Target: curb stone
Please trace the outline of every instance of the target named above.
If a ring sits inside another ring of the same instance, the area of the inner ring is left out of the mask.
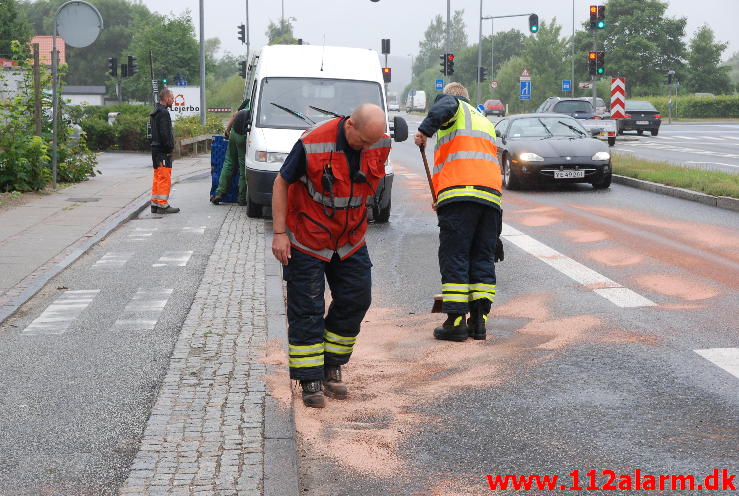
[[[723,196],[715,196],[680,188],[665,185],[653,182],[620,175],[613,174],[613,182],[655,193],[661,194],[695,202],[728,210],[739,211],[739,199]]]

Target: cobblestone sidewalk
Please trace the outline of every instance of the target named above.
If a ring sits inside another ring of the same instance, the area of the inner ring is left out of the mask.
[[[172,354],[169,367],[127,480],[119,492],[123,495],[178,495],[183,494],[260,495],[273,492],[264,490],[265,404],[265,356],[267,340],[265,257],[265,221],[248,219],[244,208],[231,207],[222,227],[195,298]]]

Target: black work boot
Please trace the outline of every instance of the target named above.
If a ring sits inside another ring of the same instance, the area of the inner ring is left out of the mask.
[[[323,384],[327,395],[332,398],[341,400],[346,399],[348,392],[346,385],[342,382],[341,369],[338,365],[328,365],[324,367],[324,380]]]
[[[155,213],[162,214],[166,214],[179,213],[180,209],[175,207],[169,206],[169,205],[165,207],[157,207],[157,212]]]
[[[474,304],[471,310],[470,317],[467,321],[469,332],[469,336],[476,340],[486,340],[486,329],[487,315],[483,313],[482,305]]]
[[[305,406],[315,408],[325,408],[325,398],[322,389],[322,380],[301,380],[300,382],[302,389],[302,399]]]
[[[219,205],[220,204],[222,200],[222,196],[217,194],[210,197],[210,202],[215,205]]]
[[[151,213],[157,213],[158,207],[157,205],[153,205],[152,203],[151,208]]]
[[[465,341],[468,336],[468,328],[465,322],[464,314],[448,314],[447,320],[440,326],[434,329],[434,338],[441,340],[446,340],[460,342]]]

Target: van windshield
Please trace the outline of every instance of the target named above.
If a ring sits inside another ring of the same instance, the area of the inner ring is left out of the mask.
[[[319,122],[333,117],[310,108],[312,106],[330,111],[342,115],[350,115],[355,108],[364,103],[371,103],[384,108],[380,83],[368,81],[310,78],[290,78],[274,77],[263,79],[256,122],[256,126],[266,128],[305,129],[310,125],[298,117],[278,108],[271,103],[280,105],[302,114],[314,121]]]

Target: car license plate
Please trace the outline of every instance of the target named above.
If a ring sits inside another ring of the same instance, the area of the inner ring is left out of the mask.
[[[580,178],[584,178],[586,172],[582,170],[565,170],[563,171],[554,171],[554,178],[557,179]]]
[[[601,136],[606,136],[607,133],[604,131],[600,131],[598,135]]]
[[[649,125],[649,121],[645,121],[641,120],[643,121],[637,121],[636,124],[639,125]]]

